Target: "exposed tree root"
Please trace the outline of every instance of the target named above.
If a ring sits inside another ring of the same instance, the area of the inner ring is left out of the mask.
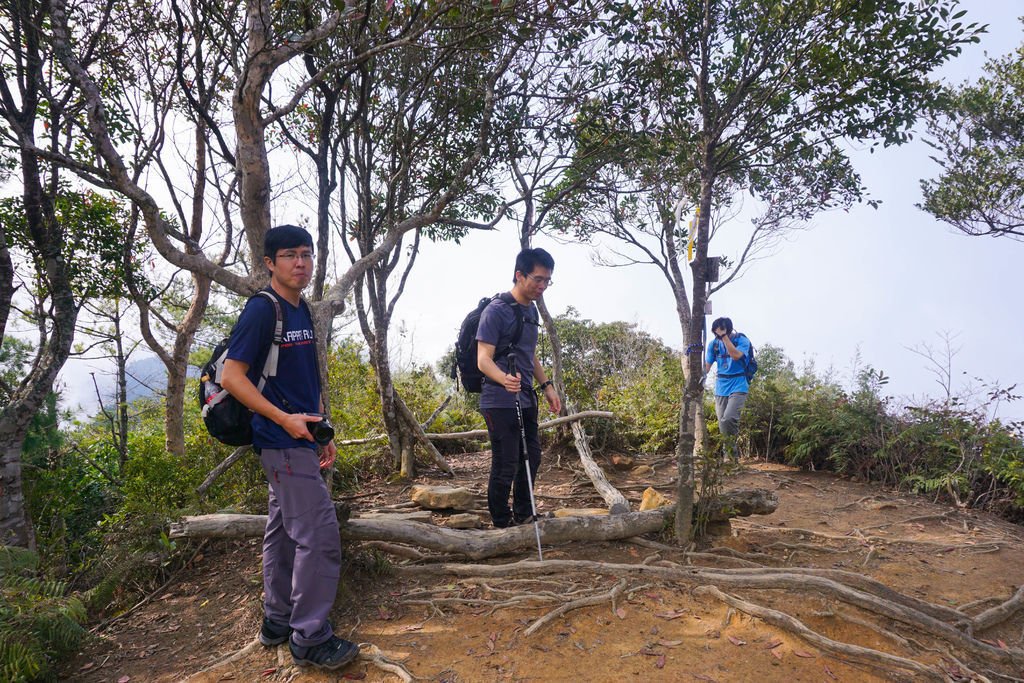
[[[622,579],[609,591],[599,595],[578,599],[563,605],[542,617],[538,619],[524,631],[524,635],[529,636],[548,623],[573,610],[610,601],[614,613],[615,607],[615,602],[625,589],[627,584],[626,579]]]
[[[260,651],[263,647],[257,638],[252,641],[237,651],[224,658],[217,661],[200,671],[184,679],[183,683],[199,679],[210,672],[223,668],[230,664],[240,660],[256,652]]]
[[[386,657],[377,646],[369,643],[361,643],[358,661],[364,662],[384,671],[397,676],[406,683],[410,683],[416,679],[402,664]]]
[[[812,590],[875,614],[906,624],[918,631],[931,635],[985,662],[1017,667],[1024,661],[1024,651],[1014,648],[1000,648],[978,640],[956,628],[967,620],[963,612],[926,602],[898,593],[878,582],[854,573],[835,570],[762,568],[756,569],[719,569],[667,566],[663,563],[638,565],[566,560],[549,560],[542,562],[526,561],[503,565],[479,565],[457,564],[395,569],[399,573],[421,575],[426,573],[471,576],[521,576],[562,572],[580,571],[620,577],[630,574],[639,574],[692,585],[714,584],[728,586],[732,588]]]
[[[971,633],[984,630],[1005,622],[1024,610],[1024,586],[1021,586],[1009,600],[984,611],[976,616],[971,621]]]
[[[694,594],[711,596],[740,611],[759,618],[772,625],[795,634],[819,648],[838,656],[885,671],[889,671],[894,668],[922,675],[932,680],[943,681],[947,678],[941,671],[906,658],[863,647],[832,640],[814,631],[795,618],[782,612],[754,604],[726,594],[713,585],[705,585],[695,589]]]

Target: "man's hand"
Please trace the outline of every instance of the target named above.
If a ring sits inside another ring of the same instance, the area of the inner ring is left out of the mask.
[[[505,374],[503,385],[507,391],[514,394],[518,394],[521,389],[521,380],[518,371],[515,375]]]
[[[549,405],[551,411],[556,415],[560,413],[561,407],[560,399],[554,385],[548,385],[545,389],[544,393]]]
[[[313,437],[308,428],[308,423],[321,421],[323,417],[316,415],[309,415],[298,413],[293,414],[286,414],[285,418],[278,423],[292,438],[313,441]]]
[[[335,444],[332,440],[325,446],[319,449],[319,465],[321,469],[328,469],[334,464],[337,454],[337,449]]]

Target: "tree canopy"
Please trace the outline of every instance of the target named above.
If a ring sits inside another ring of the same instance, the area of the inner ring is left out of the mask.
[[[938,178],[920,182],[925,200],[919,206],[940,220],[969,235],[1024,239],[1024,44],[1013,53],[989,60],[984,67],[985,75],[977,80],[945,89],[942,105],[928,121],[929,144],[937,151],[934,159],[943,170]]]

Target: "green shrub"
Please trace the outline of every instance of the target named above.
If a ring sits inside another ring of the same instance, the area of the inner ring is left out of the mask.
[[[85,634],[81,624],[85,621],[85,611],[80,601],[65,595],[65,584],[47,580],[38,573],[38,555],[25,549],[0,546],[0,679],[13,682],[47,680],[55,680],[54,664],[74,652]]]

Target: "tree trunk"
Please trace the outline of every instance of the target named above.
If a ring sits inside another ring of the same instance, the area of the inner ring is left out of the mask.
[[[5,444],[0,451],[0,544],[32,549],[36,548],[34,533],[26,508],[22,482],[21,451],[24,439],[24,430],[5,429],[8,425],[0,422],[0,443]],[[20,430],[21,436],[17,435]]]
[[[43,190],[37,158],[24,150],[21,155],[24,205],[30,237],[39,250],[43,266],[42,274],[52,302],[52,328],[48,336],[40,341],[43,345],[28,377],[22,382],[0,414],[0,529],[0,543],[35,549],[35,540],[23,493],[21,450],[28,427],[52,388],[55,379],[70,353],[79,309],[74,300],[71,285],[61,251],[63,245],[62,232],[54,217],[51,198]]]
[[[698,348],[704,323],[705,305],[707,298],[706,270],[713,177],[706,173],[702,176],[695,244],[695,257],[690,267],[693,279],[692,306],[685,318],[683,329],[685,383],[678,425],[678,437],[675,454],[678,468],[677,498],[679,505],[674,525],[677,544],[684,545],[689,542],[692,530],[693,518],[692,514],[694,497],[694,465],[698,452],[697,434],[702,432],[696,425],[704,420],[703,409],[703,347]],[[671,259],[682,282],[677,256]],[[680,310],[680,321],[684,321],[684,313]]]

